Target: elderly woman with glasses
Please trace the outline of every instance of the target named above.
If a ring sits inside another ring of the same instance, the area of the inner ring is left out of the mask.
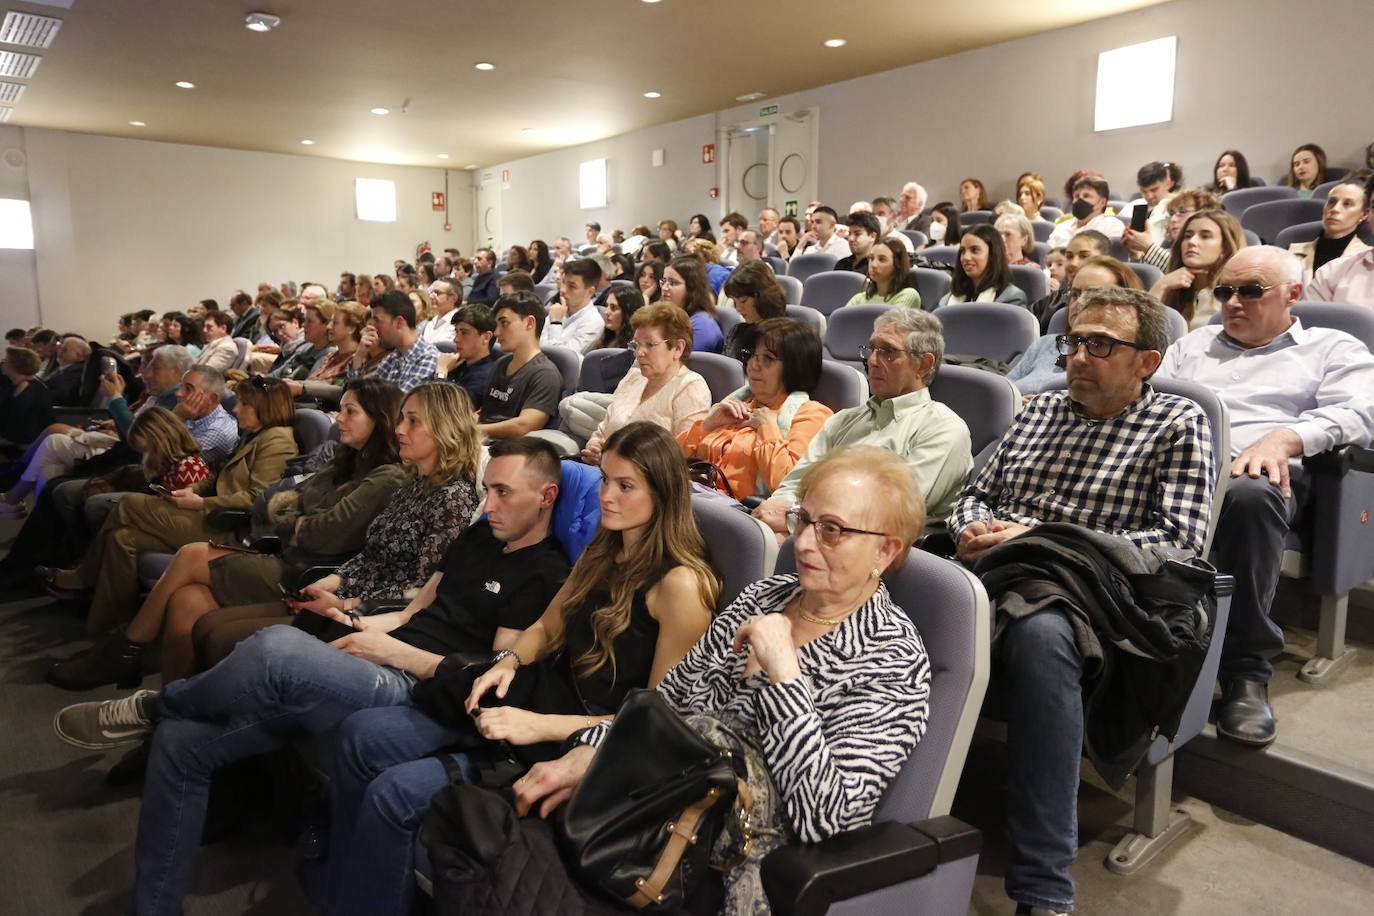
[[[820,378],[822,353],[820,337],[809,324],[795,318],[769,318],[754,324],[740,325],[744,330],[739,341],[749,384],[711,407],[709,413],[677,437],[687,457],[709,461],[720,469],[730,495],[740,500],[751,494],[767,498],[799,461],[811,441],[833,411],[810,397]]]
[[[636,361],[617,386],[606,414],[582,451],[582,461],[599,467],[603,443],[615,431],[635,421],[649,421],[666,429],[674,436],[681,434],[706,415],[711,402],[710,390],[703,378],[683,365],[684,355],[692,350],[694,326],[683,309],[673,304],[663,302],[645,306],[635,311],[630,321],[634,336],[628,345]]]
[[[710,733],[745,759],[753,802],[750,815],[757,828],[743,864],[724,876],[724,913],[754,913],[762,903],[758,867],[765,854],[794,839],[811,844],[870,823],[882,795],[924,733],[928,714],[931,666],[920,636],[907,615],[894,604],[881,578],[901,568],[911,545],[924,528],[925,510],[914,475],[902,459],[884,448],[854,445],[832,452],[806,472],[787,517],[794,540],[797,573],[772,576],[751,586],[714,619],[707,632],[656,688],[678,713],[731,723]],[[514,787],[517,811],[547,817],[582,780],[611,723],[604,722],[575,736],[573,749],[557,760],[535,765]],[[559,870],[541,875],[541,893],[558,900],[580,892],[573,879]],[[532,818],[523,838],[537,847],[552,843],[551,830]],[[536,847],[537,860],[558,863],[558,855],[543,856]]]

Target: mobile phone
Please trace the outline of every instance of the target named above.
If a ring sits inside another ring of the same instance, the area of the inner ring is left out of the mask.
[[[1148,206],[1143,204],[1138,204],[1133,209],[1130,226],[1133,231],[1140,232],[1146,229],[1148,216]]]
[[[100,358],[101,370],[102,374],[112,374],[117,372],[117,365],[114,358],[107,355]]]
[[[282,583],[278,582],[278,590],[286,600],[305,602],[312,600],[312,596],[300,591],[290,589]]]
[[[161,496],[171,497],[173,495],[171,491],[164,486],[158,483],[149,483],[149,489]]]

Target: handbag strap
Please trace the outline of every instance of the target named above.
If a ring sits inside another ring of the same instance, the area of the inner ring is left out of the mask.
[[[636,891],[625,901],[637,909],[663,902],[663,889],[678,865],[688,845],[696,843],[698,838],[695,830],[705,812],[715,804],[720,795],[719,787],[712,787],[705,796],[686,808],[677,819],[666,824],[665,828],[671,835],[663,851],[649,876],[635,879]]]

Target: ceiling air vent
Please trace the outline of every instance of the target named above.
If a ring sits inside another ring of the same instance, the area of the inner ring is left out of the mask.
[[[13,112],[13,109],[9,107],[0,107],[0,123],[8,122]]]
[[[0,50],[0,77],[9,77],[25,79],[31,79],[36,71],[41,58],[35,55],[9,51]]]
[[[62,23],[60,19],[9,10],[0,26],[0,43],[12,44],[35,48],[49,48]]]
[[[0,102],[7,103],[12,103],[19,102],[21,99],[26,87],[24,84],[0,81]]]

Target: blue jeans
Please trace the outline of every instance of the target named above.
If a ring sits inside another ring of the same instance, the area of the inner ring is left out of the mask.
[[[407,673],[350,656],[291,626],[272,626],[242,641],[222,663],[199,675],[167,686],[160,695],[160,713],[148,766],[136,844],[136,910],[137,914],[179,914],[192,877],[195,854],[202,835],[211,774],[218,768],[241,758],[275,749],[298,735],[327,733],[357,709],[408,703],[414,678]]]
[[[1005,891],[1015,902],[1065,911],[1072,909],[1075,885],[1068,869],[1077,854],[1077,798],[1083,738],[1083,715],[1081,690],[1082,660],[1067,618],[1049,609],[1012,622],[1000,637],[1001,678],[1006,697],[1008,777],[1007,796],[1007,825],[1010,847],[1005,872]]]
[[[456,741],[459,734],[409,705],[361,710],[350,715],[339,727],[331,786],[332,810],[330,857],[331,914],[410,914],[414,897],[414,836],[434,794],[449,783],[449,776],[439,758],[425,756]],[[467,756],[452,755],[464,779],[471,781],[473,770]]]

